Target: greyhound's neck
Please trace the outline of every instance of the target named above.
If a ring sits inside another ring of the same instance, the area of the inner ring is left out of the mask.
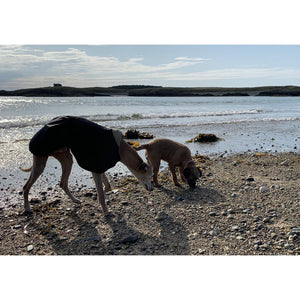
[[[141,157],[138,154],[128,143],[123,140],[122,140],[120,144],[119,150],[120,160],[123,164],[127,166],[130,170],[138,170],[139,167],[143,161]]]

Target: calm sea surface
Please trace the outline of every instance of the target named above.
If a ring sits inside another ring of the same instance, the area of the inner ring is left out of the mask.
[[[124,132],[131,128],[151,133],[158,138],[169,138],[182,143],[200,133],[213,133],[224,139],[216,143],[210,144],[187,144],[193,155],[197,152],[207,155],[253,151],[298,151],[300,144],[300,97],[157,97],[122,97],[82,97],[78,98],[66,97],[0,97],[0,177],[5,179],[1,180],[0,189],[6,182],[12,182],[14,176],[21,176],[22,185],[28,174],[20,174],[18,167],[22,165],[27,167],[31,165],[31,156],[28,150],[28,143],[33,134],[49,120],[60,115],[73,115],[85,117],[104,126],[118,129]],[[57,173],[59,178],[60,169],[54,160],[49,160],[49,172]],[[82,170],[74,164],[72,176],[82,174]],[[118,164],[111,172],[121,172],[124,168]],[[138,141],[144,143],[148,141]]]

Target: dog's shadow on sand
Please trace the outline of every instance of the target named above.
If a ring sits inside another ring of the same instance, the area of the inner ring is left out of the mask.
[[[200,204],[214,204],[226,201],[225,200],[225,197],[218,192],[214,189],[205,187],[198,186],[194,189],[189,189],[182,185],[178,186],[178,187],[170,189],[166,187],[162,186],[158,187],[159,190],[164,193],[170,198],[172,199],[171,205],[175,205],[180,202],[184,201],[184,203]]]
[[[77,226],[79,232],[76,237],[69,240],[65,237],[61,237],[54,229],[50,230],[46,230],[47,226],[47,222],[34,222],[34,216],[32,221],[35,225],[36,230],[40,232],[47,240],[51,246],[55,255],[190,255],[190,248],[188,242],[188,232],[181,223],[175,221],[166,212],[161,212],[155,220],[159,223],[160,229],[159,235],[155,233],[151,235],[140,232],[132,227],[128,226],[123,215],[119,214],[113,217],[106,218],[106,222],[111,229],[113,234],[109,239],[97,229],[95,224],[89,222],[82,219],[77,213],[78,207],[68,214],[73,224]]]

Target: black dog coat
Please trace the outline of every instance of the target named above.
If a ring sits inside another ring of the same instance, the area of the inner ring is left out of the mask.
[[[97,173],[103,173],[120,161],[119,151],[119,147],[122,137],[122,133],[119,131],[114,131],[99,125],[84,118],[68,116],[54,118],[34,135],[29,144],[29,149],[35,156],[48,156],[57,150],[64,147],[69,148],[75,157],[80,167],[89,171]]]

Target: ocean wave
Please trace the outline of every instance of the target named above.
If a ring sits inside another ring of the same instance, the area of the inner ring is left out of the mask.
[[[163,123],[163,126],[168,126],[166,119],[184,119],[191,120],[183,124],[183,120],[178,120],[178,124],[169,124],[170,126],[183,125],[189,126],[196,123],[197,125],[215,123],[213,124],[231,123],[248,122],[271,121],[290,121],[299,120],[300,117],[274,118],[263,118],[262,116],[253,118],[249,117],[239,119],[238,115],[257,115],[263,112],[261,110],[253,109],[254,110],[213,112],[187,112],[165,113],[144,113],[122,114],[88,115],[82,115],[80,116],[88,119],[96,123],[116,121],[122,128],[122,121],[129,121],[150,120],[147,123],[149,127],[155,127],[159,123]],[[42,126],[51,120],[54,117],[46,116],[41,117],[31,118],[22,117],[13,119],[6,119],[0,120],[0,129],[32,127],[35,126]],[[217,119],[213,117],[229,117],[225,119]],[[196,118],[202,118],[198,120],[198,122]],[[214,120],[210,119],[211,116]],[[151,121],[153,118],[153,124]],[[160,118],[161,122],[158,121]]]
[[[129,120],[152,119],[157,119],[180,118],[188,118],[203,117],[224,116],[252,114],[258,114],[262,112],[261,110],[253,109],[252,110],[236,111],[211,112],[186,112],[164,113],[137,113],[129,114],[115,115],[109,114],[105,115],[83,116],[81,117],[85,117],[92,121],[98,122],[101,121],[105,121],[118,120],[116,121]]]

